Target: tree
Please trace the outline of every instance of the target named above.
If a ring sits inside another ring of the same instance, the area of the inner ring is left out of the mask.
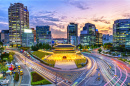
[[[42,49],[44,49],[46,45],[44,42],[42,45]]]
[[[10,55],[14,56],[15,53],[13,52],[9,52]]]
[[[42,43],[39,43],[39,49],[42,49],[43,45],[42,47]]]
[[[51,46],[49,44],[45,44],[45,49],[51,49]]]
[[[98,52],[101,53],[102,51],[101,47],[100,49],[99,47]]]
[[[3,46],[3,43],[1,42],[0,41],[0,46],[4,47]]]
[[[94,45],[91,45],[92,50],[94,47]]]
[[[84,47],[80,44],[78,48],[79,48],[80,50]]]
[[[0,71],[5,72],[8,70],[8,67],[1,64],[0,67]]]
[[[12,62],[13,58],[13,57],[10,53],[9,57],[9,61]]]
[[[37,51],[39,48],[37,46],[33,46],[30,48],[34,51]]]

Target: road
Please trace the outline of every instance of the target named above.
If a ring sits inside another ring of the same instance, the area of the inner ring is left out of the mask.
[[[88,59],[88,63],[89,63],[86,67],[76,70],[64,71],[57,69],[49,67],[43,64],[38,61],[31,58],[29,58],[25,55],[13,50],[17,56],[17,59],[22,63],[26,64],[27,67],[31,67],[37,72],[47,79],[51,82],[53,83],[57,82],[57,85],[60,86],[88,86],[92,85],[97,86],[124,86],[128,85],[129,82],[130,84],[130,66],[125,63],[113,58],[105,56],[101,54],[99,54],[97,49],[95,49],[91,54],[83,53],[84,56]],[[68,82],[69,81],[71,82]]]
[[[18,55],[14,55],[14,57],[15,57],[17,64],[18,62],[21,67],[22,70],[23,68],[23,74],[20,78],[20,82],[21,82],[20,86],[30,86],[31,80],[30,72],[28,66],[27,68],[25,64],[23,64],[18,58],[20,57]]]
[[[89,62],[91,65],[87,65],[86,67],[80,69],[67,71],[65,69],[64,71],[62,70],[59,71],[59,69],[55,69],[55,72],[53,67],[50,71],[50,67],[48,68],[46,68],[48,67],[38,61],[27,57],[23,54],[22,54],[17,51],[11,50],[7,50],[10,51],[15,52],[15,54],[17,57],[17,58],[20,62],[21,63],[22,63],[26,64],[27,67],[30,67],[34,69],[34,71],[38,72],[38,73],[47,79],[51,82],[55,84],[57,81],[57,85],[62,86],[71,86],[72,82],[80,76],[81,76],[90,69],[91,69],[92,65],[91,62],[91,61],[88,57]],[[71,79],[71,83],[67,80],[70,79]]]
[[[93,53],[92,53],[90,57],[92,57],[96,58],[96,60],[99,66],[105,81],[107,82],[104,86],[110,85],[119,86],[124,86],[128,85],[129,82],[130,84],[130,67],[124,63],[116,59],[111,58],[103,55],[99,54],[97,49],[95,49]]]

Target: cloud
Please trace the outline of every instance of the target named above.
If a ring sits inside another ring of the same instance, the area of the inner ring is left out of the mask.
[[[8,25],[8,23],[6,22],[0,22],[0,24],[4,25]]]
[[[92,20],[95,22],[102,22],[106,24],[112,24],[110,22],[104,19],[104,16],[102,16],[98,18],[94,18],[93,16]]]
[[[84,2],[83,1],[71,0],[67,0],[67,4],[68,3],[82,10],[84,10],[89,9],[88,5]]]
[[[64,38],[65,37],[66,39],[67,35],[67,32],[63,32],[54,28],[51,28],[52,33],[52,37],[55,38]],[[56,36],[56,34],[57,34],[57,35]]]
[[[122,16],[126,18],[130,18],[130,13],[124,13]]]

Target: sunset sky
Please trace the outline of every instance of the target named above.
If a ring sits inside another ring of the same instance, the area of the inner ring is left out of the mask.
[[[30,28],[34,28],[39,25],[41,26],[46,25],[50,25],[52,33],[53,38],[66,38],[67,34],[66,35],[67,30],[67,26],[70,22],[74,22],[78,24],[78,31],[80,36],[80,32],[85,24],[86,23],[93,23],[99,31],[100,32],[104,34],[108,34],[112,35],[113,32],[112,29],[113,24],[116,19],[130,18],[130,0],[0,0],[0,30],[6,29],[10,28],[8,26],[8,9],[10,5],[10,3],[15,3],[19,2],[24,4],[24,5],[28,7],[29,12],[29,16]]]

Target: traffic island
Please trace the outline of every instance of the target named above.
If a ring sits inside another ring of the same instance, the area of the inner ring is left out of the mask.
[[[32,55],[38,59],[43,63],[49,66],[63,70],[70,70],[84,67],[84,65],[85,67],[87,63],[87,59],[79,52],[81,51],[76,51],[76,46],[69,44],[61,44],[54,46],[55,49],[53,51],[53,52],[44,51],[40,50],[32,52]]]
[[[44,85],[53,84],[41,76],[36,72],[31,72],[31,85]]]

